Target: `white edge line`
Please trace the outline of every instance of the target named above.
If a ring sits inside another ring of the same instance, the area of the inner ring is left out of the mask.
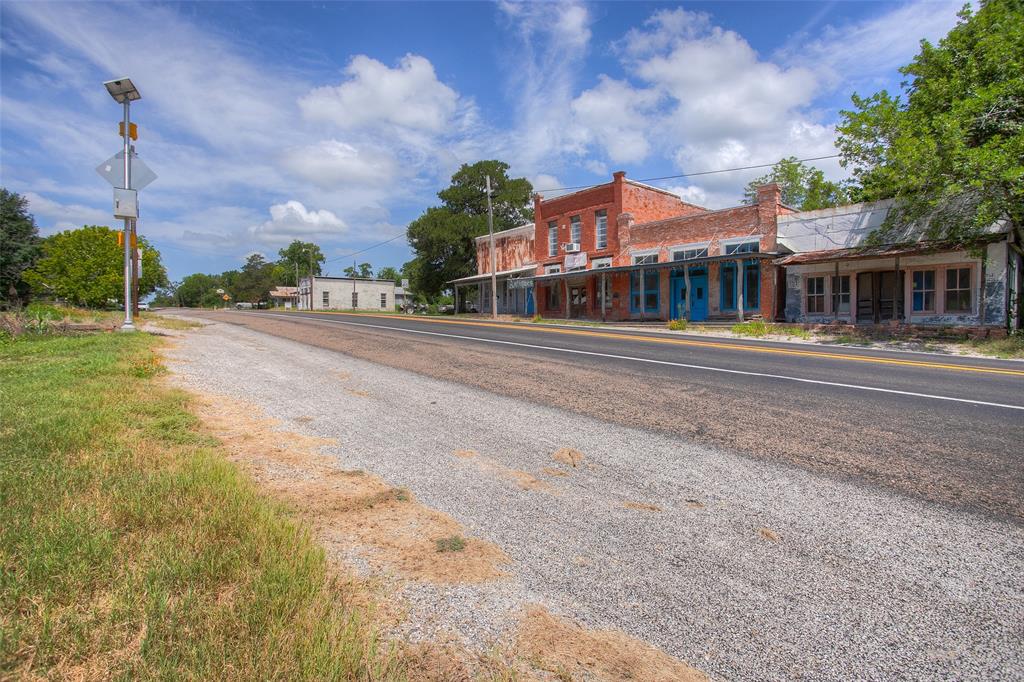
[[[749,376],[868,391],[993,407],[1024,411],[1024,406],[991,402],[868,386],[740,370],[613,354],[547,346],[445,333],[355,322],[319,317],[304,316],[299,314],[258,313],[263,316],[273,316],[291,319],[299,318],[346,325],[390,330],[416,334],[428,335],[559,352],[679,367],[706,371]]]

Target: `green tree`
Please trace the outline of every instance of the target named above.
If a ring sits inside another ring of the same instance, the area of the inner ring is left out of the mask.
[[[369,279],[373,277],[372,266],[370,263],[363,262],[356,267],[355,265],[346,267],[343,272],[345,277]]]
[[[757,188],[768,183],[779,183],[782,194],[782,204],[801,210],[812,210],[837,206],[850,201],[850,190],[843,184],[827,180],[821,170],[815,167],[806,165],[794,157],[782,158],[767,174],[748,182],[744,191],[744,203],[751,204],[756,202]]]
[[[398,283],[401,281],[402,277],[401,273],[395,268],[391,266],[386,266],[379,269],[376,276],[377,280],[392,281]]]
[[[256,253],[249,255],[234,284],[234,298],[238,301],[247,301],[254,304],[267,300],[269,291],[273,284],[273,272],[274,264],[267,262],[263,255]]]
[[[118,244],[118,232],[105,226],[85,226],[78,229],[65,231],[46,238],[42,244],[42,255],[33,268],[25,272],[25,278],[35,293],[58,297],[72,304],[91,307],[103,307],[112,302],[123,303],[123,249]],[[160,254],[140,235],[137,245],[141,251],[141,275],[139,281],[139,294],[142,298],[168,283],[166,272],[161,262]]]
[[[959,14],[959,22],[937,46],[924,40],[914,61],[900,70],[908,79],[903,85],[903,96],[893,96],[884,90],[869,97],[852,96],[854,110],[841,112],[838,143],[845,166],[851,170],[866,200],[897,198],[896,207],[875,239],[888,241],[892,230],[916,222],[926,227],[926,236],[968,243],[996,220],[1005,219],[1019,234],[1024,224],[1024,2],[1020,0],[982,0],[976,13],[967,5]]]
[[[24,197],[0,187],[0,309],[27,302],[30,289],[28,283],[23,280],[23,273],[35,263],[41,252],[41,242],[34,219],[27,211],[27,201]]]
[[[325,262],[325,258],[319,246],[314,243],[294,240],[290,245],[278,251],[280,259],[277,263],[280,269],[275,275],[275,284],[298,286],[295,273],[298,272],[300,278],[308,276],[310,271],[310,252],[312,252],[313,274],[318,276],[322,273],[321,266]]]
[[[223,288],[220,280],[217,276],[199,273],[195,273],[184,278],[178,285],[175,292],[177,304],[183,307],[196,307],[209,304],[210,300],[217,296],[216,289]]]
[[[451,185],[437,194],[443,205],[430,208],[408,226],[408,239],[414,253],[413,264],[407,264],[412,287],[418,294],[435,297],[446,287],[445,282],[475,273],[476,254],[473,239],[487,232],[487,197],[485,187],[485,176],[490,175],[495,232],[533,221],[533,211],[531,206],[532,186],[526,178],[508,178],[509,165],[497,160],[484,160],[471,165],[464,165],[452,176]]]

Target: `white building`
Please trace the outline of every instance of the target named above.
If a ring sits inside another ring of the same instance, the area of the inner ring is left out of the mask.
[[[394,311],[396,303],[396,286],[393,281],[355,278],[313,277],[311,289],[309,277],[301,279],[299,284],[298,309],[303,310],[353,310]]]

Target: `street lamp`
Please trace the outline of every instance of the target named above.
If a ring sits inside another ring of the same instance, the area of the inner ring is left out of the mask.
[[[121,329],[125,331],[134,330],[132,299],[133,259],[132,222],[137,215],[137,201],[131,187],[130,102],[141,99],[140,93],[128,77],[105,82],[104,84],[108,92],[115,101],[123,105],[123,194],[120,200],[127,205],[120,213],[124,221],[124,298],[125,318]],[[115,209],[120,201],[115,187]]]

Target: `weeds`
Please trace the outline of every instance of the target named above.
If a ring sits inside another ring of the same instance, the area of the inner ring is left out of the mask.
[[[739,336],[745,336],[761,338],[766,336],[773,331],[773,325],[767,324],[761,320],[752,320],[748,322],[735,324],[731,328],[732,333]]]
[[[436,551],[440,553],[449,552],[457,552],[461,551],[465,548],[466,544],[465,540],[461,537],[457,535],[453,535],[449,537],[440,538],[435,541]]]
[[[686,319],[682,318],[678,318],[669,321],[666,326],[669,330],[676,331],[684,331],[687,329],[688,323]]]

